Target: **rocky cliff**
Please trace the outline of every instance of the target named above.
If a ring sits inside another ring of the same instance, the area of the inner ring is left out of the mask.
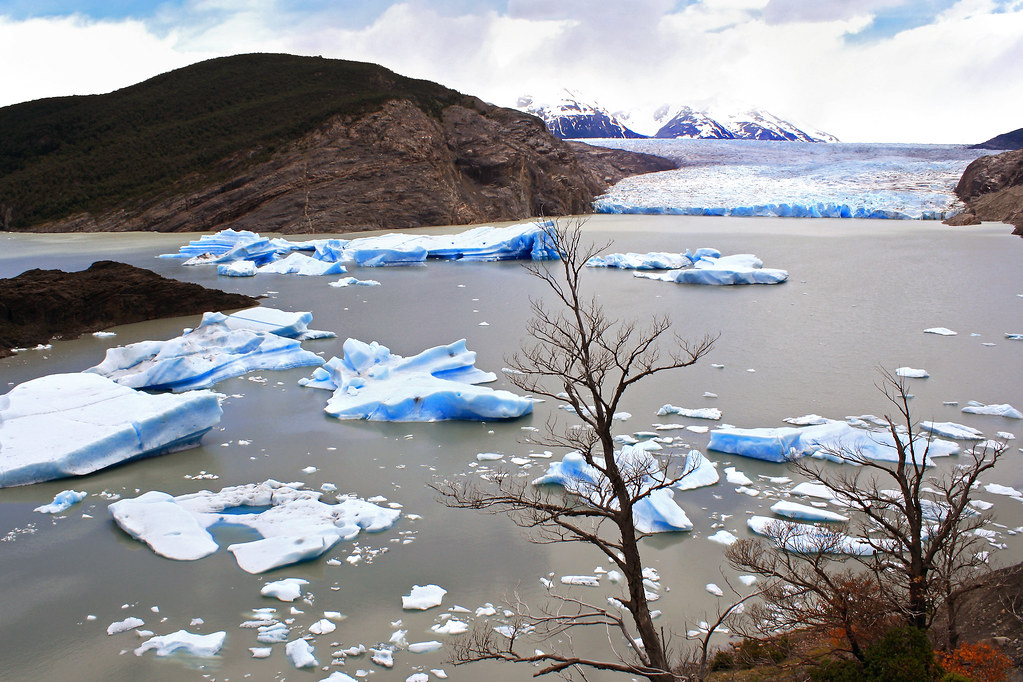
[[[534,216],[589,212],[592,198],[624,176],[675,167],[658,157],[572,146],[551,135],[539,119],[519,111],[493,106],[433,83],[404,78],[375,65],[286,55],[242,55],[200,63],[107,95],[37,101],[0,110],[0,223],[5,229],[40,231],[209,231],[231,228],[290,233],[351,231],[522,219]]]
[[[948,224],[959,225],[977,224],[982,221],[999,221],[1011,224],[1015,227],[1014,234],[1023,235],[1023,149],[1000,154],[980,157],[968,165],[954,192],[968,207],[967,211],[949,220]]]

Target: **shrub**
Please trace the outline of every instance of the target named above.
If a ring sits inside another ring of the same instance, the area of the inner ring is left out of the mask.
[[[839,660],[829,659],[808,670],[811,682],[863,682],[864,678],[861,664],[855,660]]]
[[[870,646],[865,653],[862,679],[880,682],[925,682],[939,679],[941,670],[935,659],[934,653],[925,631],[914,627],[901,627],[890,630],[876,643]]]
[[[974,682],[1000,682],[1007,679],[1008,674],[1012,667],[1012,661],[1008,656],[994,647],[986,644],[962,644],[952,652],[938,652],[937,661],[948,674],[942,681],[943,682],[952,675]]]

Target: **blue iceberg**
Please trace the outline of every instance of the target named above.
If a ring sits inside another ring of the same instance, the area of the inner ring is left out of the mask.
[[[717,249],[707,248],[701,248],[691,253],[688,249],[683,253],[655,252],[643,253],[614,253],[601,256],[596,256],[587,261],[586,266],[591,267],[601,267],[640,270],[673,270],[692,267],[695,262],[704,258],[721,258],[721,253]]]
[[[650,454],[640,447],[625,445],[616,455],[616,461],[630,483],[630,493],[633,497],[646,493],[633,507],[633,516],[637,531],[644,534],[662,532],[689,531],[694,527],[686,514],[674,500],[674,491],[670,488],[657,488],[667,480],[658,463]],[[618,508],[617,502],[606,478],[594,467],[588,464],[579,452],[570,452],[559,462],[549,463],[547,474],[534,480],[532,485],[556,484],[598,506],[610,508]],[[699,463],[694,463],[695,468],[699,469]]]
[[[761,260],[753,254],[735,254],[721,257],[705,256],[694,261],[691,267],[686,267],[661,273],[635,272],[633,276],[662,281],[689,284],[716,285],[777,284],[787,281],[788,275],[786,270],[764,268]]]
[[[254,307],[236,312],[227,316],[224,322],[229,328],[235,330],[244,329],[256,332],[265,332],[292,339],[305,340],[337,337],[334,332],[315,330],[308,329],[308,325],[312,320],[312,312],[289,312],[267,307]]]
[[[205,391],[179,395],[150,395],[121,385],[101,376],[84,373],[49,375],[20,384],[0,398],[0,487],[16,486],[91,473],[121,463],[196,446],[203,435],[220,421],[221,410],[215,394]]]
[[[335,505],[320,501],[323,493],[303,489],[302,483],[283,483],[270,479],[266,482],[228,487],[216,492],[206,491],[176,496],[157,491],[150,491],[138,497],[119,500],[108,506],[114,521],[129,535],[147,544],[157,554],[175,560],[198,560],[220,549],[209,530],[221,526],[241,526],[256,532],[260,539],[228,546],[240,568],[251,573],[261,573],[275,568],[318,557],[342,540],[352,540],[362,532],[377,532],[392,527],[401,514],[399,510],[384,508],[353,496],[339,496]]]
[[[145,341],[109,349],[103,362],[84,371],[106,377],[128,387],[179,392],[209,387],[224,379],[239,376],[256,369],[280,370],[322,364],[323,360],[315,354],[302,348],[299,341],[271,333],[231,327],[228,316],[221,313],[205,313],[201,325],[179,337],[164,341]]]
[[[782,462],[804,456],[814,456],[841,462],[855,463],[862,460],[897,461],[897,454],[891,432],[857,428],[845,422],[834,422],[803,427],[753,428],[749,429],[739,428],[718,429],[711,432],[708,449],[767,461]],[[953,442],[919,436],[913,444],[917,457],[922,457],[926,449],[929,464],[932,457],[952,455],[959,453],[959,446]],[[907,442],[903,435],[900,440]]]
[[[467,350],[464,339],[445,346],[438,346],[408,358],[392,354],[388,348],[376,342],[366,343],[350,338],[344,342],[344,358],[335,357],[315,370],[310,378],[300,380],[300,385],[333,391],[324,410],[338,419],[363,419],[379,421],[415,421],[513,419],[532,412],[533,400],[504,391],[475,385],[496,380],[496,375],[475,368],[476,353]]]
[[[290,254],[284,258],[260,266],[257,270],[257,274],[294,274],[304,276],[316,276],[342,274],[347,273],[347,268],[338,262],[328,262],[296,252]]]

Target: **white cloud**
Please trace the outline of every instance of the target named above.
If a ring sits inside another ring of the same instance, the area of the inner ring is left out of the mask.
[[[283,7],[278,1],[192,0],[181,8],[166,4],[151,20],[95,21],[71,17],[14,21],[0,17],[0,60],[22,66],[0,72],[0,105],[51,95],[108,91],[211,56],[257,51],[320,55],[376,62],[405,75],[429,79],[500,104],[512,104],[521,93],[549,96],[566,86],[590,94],[613,110],[672,101],[749,103],[833,133],[845,140],[947,142],[977,141],[1021,126],[1017,111],[1005,103],[1023,101],[1023,1],[996,11],[991,0],[962,0],[946,8],[929,23],[868,41],[850,42],[847,38],[872,24],[874,13],[916,5],[898,0],[822,0],[818,3],[796,3],[790,0],[706,0],[677,8],[673,0],[638,0],[628,3],[593,3],[588,0],[509,0],[506,12],[489,2],[471,13],[423,0],[393,3],[368,20],[351,24],[325,6],[311,13]]]

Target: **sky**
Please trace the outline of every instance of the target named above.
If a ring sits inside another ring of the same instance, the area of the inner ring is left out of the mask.
[[[1023,126],[1023,0],[404,0],[74,0],[0,0],[0,106],[46,97],[109,92],[186,65],[214,57],[253,52],[276,52],[376,62],[406,76],[429,79],[502,106],[513,106],[521,95],[555,101],[565,87],[613,111],[628,110],[644,115],[667,103],[722,109],[758,108],[850,142],[974,143]]]

